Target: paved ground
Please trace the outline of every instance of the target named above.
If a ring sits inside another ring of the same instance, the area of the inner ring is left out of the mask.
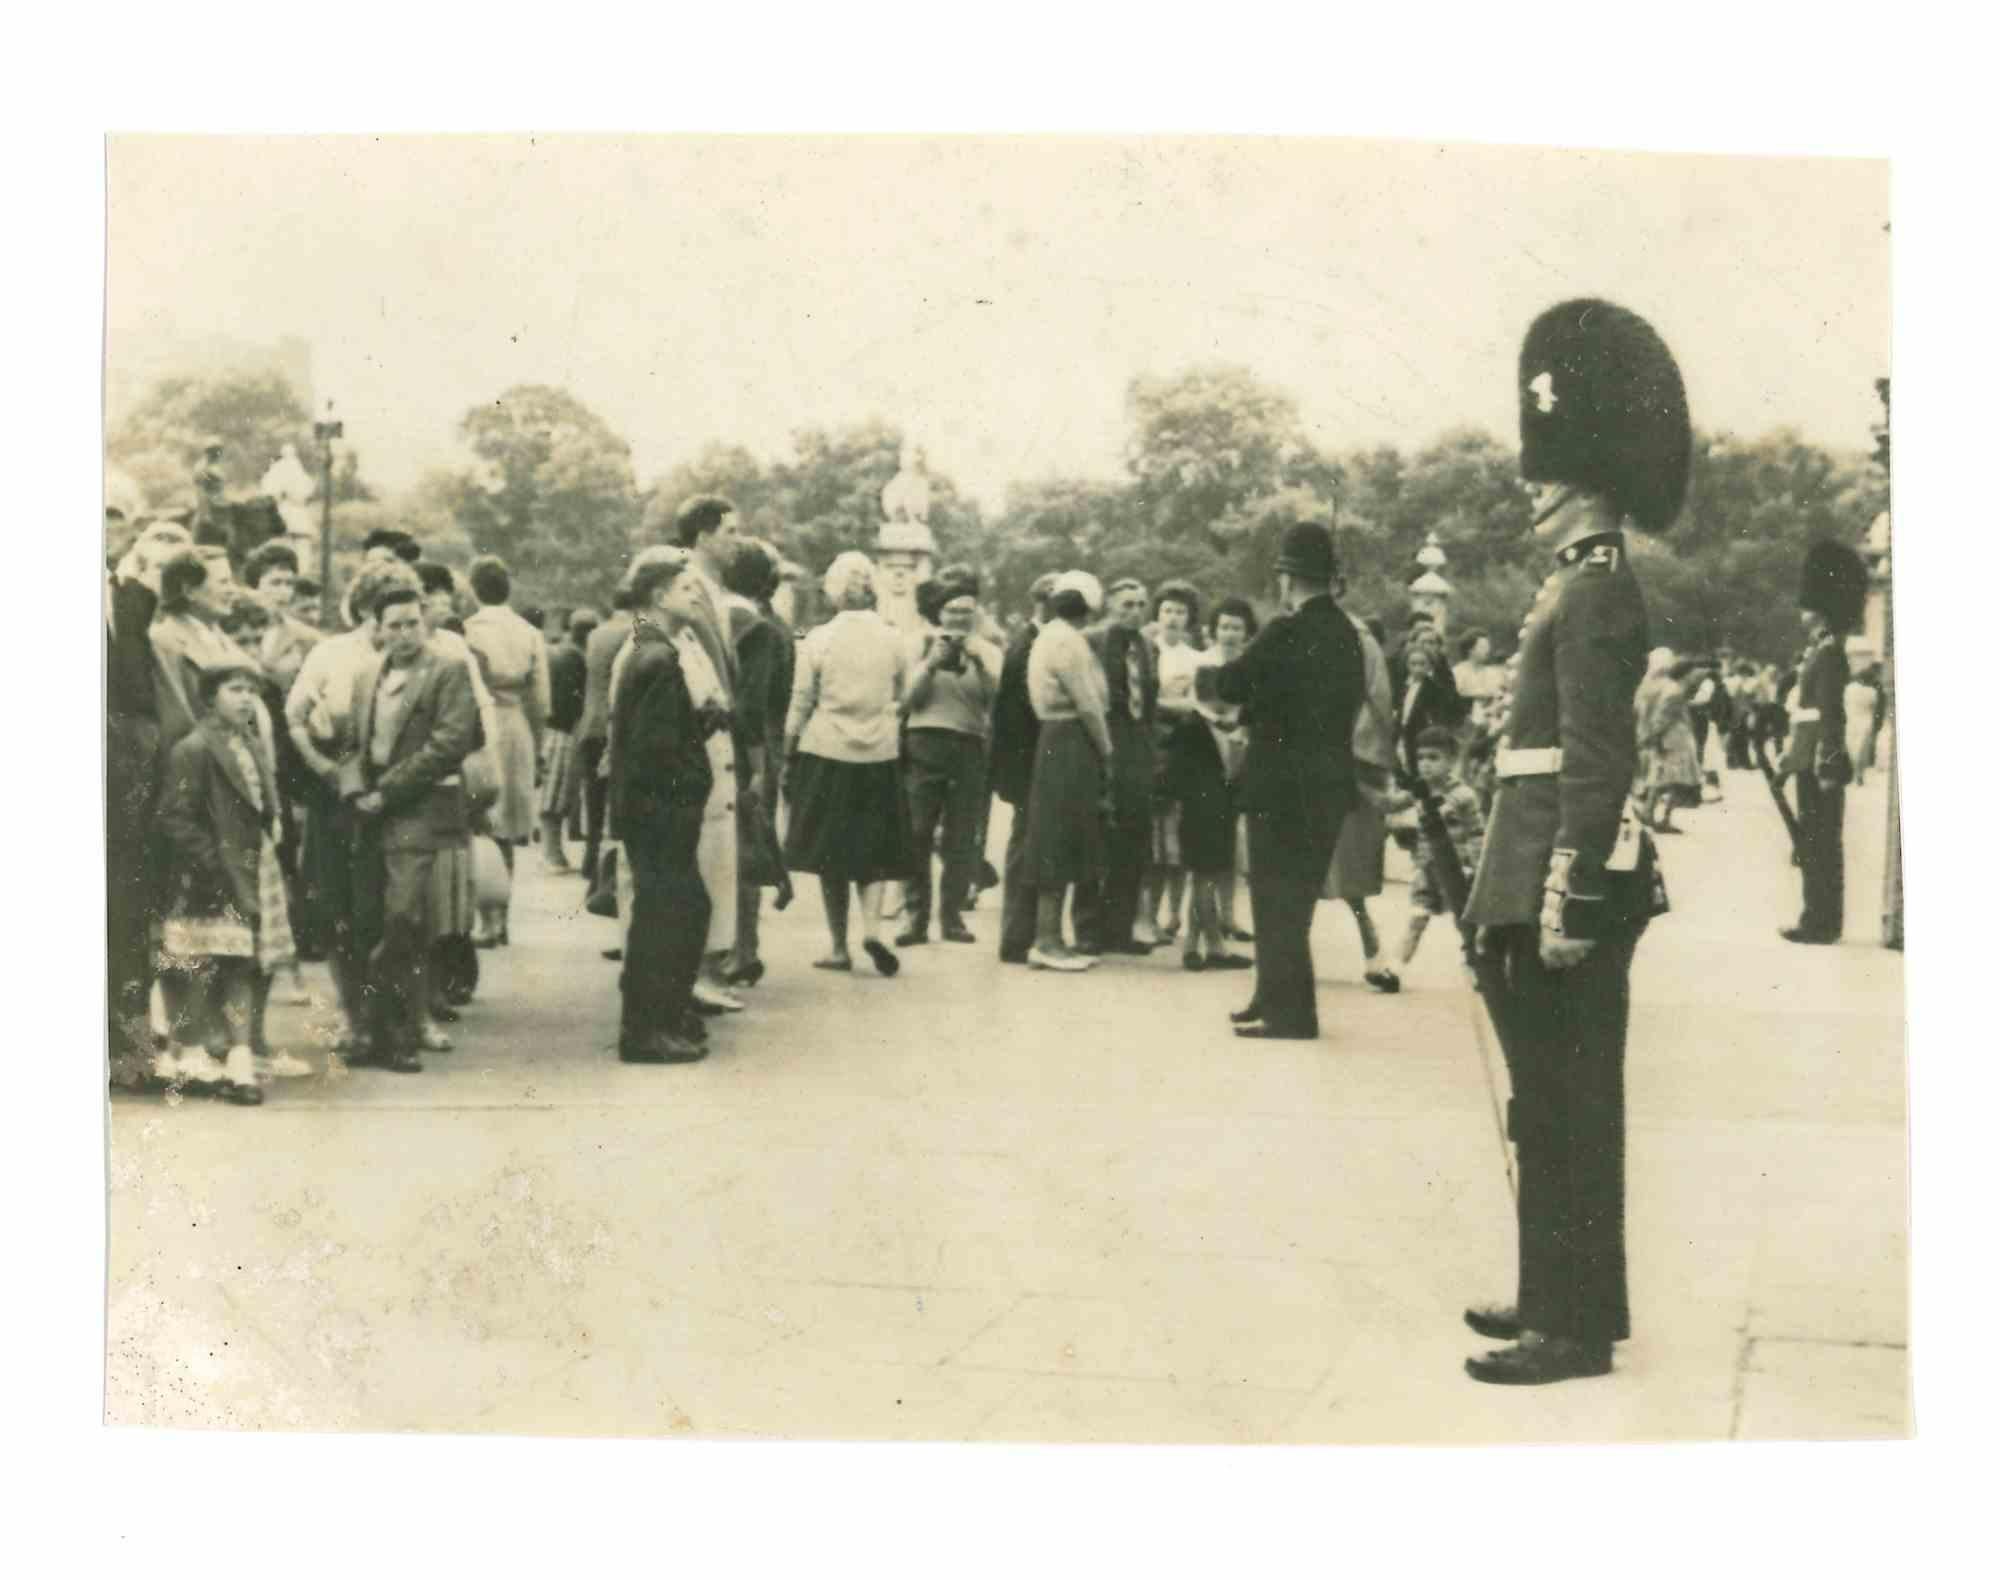
[[[1434,935],[1400,998],[1362,990],[1349,920],[1323,906],[1316,938],[1326,1035],[1318,1045],[1235,1043],[1224,1022],[1246,979],[1186,975],[1166,954],[1063,980],[999,967],[988,946],[995,897],[974,917],[983,944],[911,950],[899,981],[814,973],[818,907],[807,898],[770,928],[771,975],[700,1067],[623,1068],[610,1055],[616,968],[598,958],[613,925],[577,914],[580,882],[527,876],[509,950],[487,956],[487,981],[453,1051],[416,1079],[371,1072],[285,1084],[261,1110],[121,1097],[112,1103],[109,1413],[113,1421],[331,1429],[1018,1439],[1416,1442],[1889,1436],[1908,1430],[1902,956],[1876,947],[1883,799],[1880,781],[1850,797],[1850,936],[1841,949],[1793,950],[1772,935],[1797,905],[1774,811],[1755,777],[1737,775],[1667,853],[1676,908],[1640,951],[1630,1061],[1630,1217],[1636,1334],[1612,1379],[1541,1390],[1488,1390],[1462,1377],[1464,1301],[1512,1292],[1510,1212],[1487,1085],[1450,946]],[[1377,907],[1386,929],[1401,928],[1407,891],[1395,884]],[[308,1017],[295,1009],[280,1024],[304,1041]]]

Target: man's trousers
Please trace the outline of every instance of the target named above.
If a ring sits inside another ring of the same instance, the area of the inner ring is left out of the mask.
[[[151,927],[158,907],[159,866],[153,846],[154,810],[163,778],[158,722],[147,718],[113,714],[107,718],[106,752],[107,954],[110,1050],[113,1060],[150,1051],[149,998],[153,976]]]
[[[1517,1152],[1519,1249],[1518,1309],[1524,1329],[1595,1344],[1624,1340],[1630,1332],[1624,1233],[1625,1116],[1623,1080],[1631,961],[1644,924],[1632,925],[1600,940],[1582,963],[1557,971],[1542,965],[1538,930],[1533,924],[1496,929],[1480,965],[1480,986],[1503,1048],[1513,1094],[1508,1127]]]
[[[1253,1000],[1267,1029],[1291,1035],[1318,1035],[1314,973],[1308,934],[1344,816],[1344,810],[1321,814],[1303,829],[1292,818],[1257,812],[1248,817],[1250,871],[1249,882],[1256,951],[1256,981]]]
[[[1011,819],[1003,863],[1002,910],[999,952],[1003,959],[1022,960],[1035,942],[1038,920],[1038,893],[1033,866],[1028,857],[1026,836],[1027,808],[1024,804],[1010,807]]]
[[[907,922],[913,931],[927,931],[932,917],[934,887],[938,895],[935,908],[945,929],[961,925],[961,914],[977,876],[978,844],[987,792],[985,742],[974,735],[939,729],[916,729],[905,732],[904,787],[911,815],[913,865]],[[942,854],[942,873],[934,886],[933,855]]]
[[[430,1005],[431,891],[438,851],[428,848],[409,848],[391,838],[380,818],[363,821],[355,836],[354,949],[363,966],[361,983],[362,1025],[373,1040],[377,1054],[414,1052],[419,1048]]]
[[[597,863],[603,847],[608,798],[609,780],[598,772],[608,743],[606,737],[593,735],[577,742],[577,770],[581,776],[582,802],[585,825],[585,847],[582,870],[587,879],[594,879]]]
[[[622,862],[631,873],[631,893],[621,979],[621,1040],[633,1043],[657,1032],[674,1032],[690,1009],[692,989],[700,969],[713,906],[698,869],[696,853],[703,827],[703,807],[674,808],[662,829],[649,829],[624,839]]]

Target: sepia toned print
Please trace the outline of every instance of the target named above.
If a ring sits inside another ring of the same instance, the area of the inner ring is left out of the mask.
[[[1882,164],[1311,140],[526,137],[113,139],[109,159],[104,485],[110,1214],[107,1419],[127,1425],[847,1439],[1414,1443],[1901,1437],[1910,1431],[1901,894],[1891,584],[1888,170]]]

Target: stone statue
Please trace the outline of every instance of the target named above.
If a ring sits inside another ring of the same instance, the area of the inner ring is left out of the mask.
[[[921,450],[907,443],[903,449],[901,469],[883,490],[881,498],[885,519],[877,534],[877,610],[897,629],[914,632],[923,625],[915,609],[915,588],[930,579],[937,547],[927,522],[932,489],[924,470],[925,459]]]
[[[314,481],[301,462],[293,445],[287,442],[278,458],[264,474],[257,485],[260,495],[273,499],[290,538],[316,541],[316,526],[308,503],[314,490]]]
[[[885,487],[881,496],[884,517],[888,522],[927,525],[931,498],[931,486],[926,472],[924,451],[906,442],[902,450],[900,470]]]

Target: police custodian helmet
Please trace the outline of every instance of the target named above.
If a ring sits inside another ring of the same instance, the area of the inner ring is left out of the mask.
[[[1519,365],[1521,471],[1526,481],[1574,485],[1604,498],[1641,529],[1657,534],[1672,524],[1684,501],[1692,451],[1692,436],[1683,379],[1671,353],[1653,327],[1635,313],[1599,299],[1575,299],[1546,310],[1532,323],[1522,346]]]
[[[1862,620],[1868,589],[1868,577],[1864,562],[1852,548],[1832,540],[1822,539],[1809,543],[1803,563],[1799,596],[1800,608],[1823,617],[1834,631],[1845,633],[1855,630]]]

